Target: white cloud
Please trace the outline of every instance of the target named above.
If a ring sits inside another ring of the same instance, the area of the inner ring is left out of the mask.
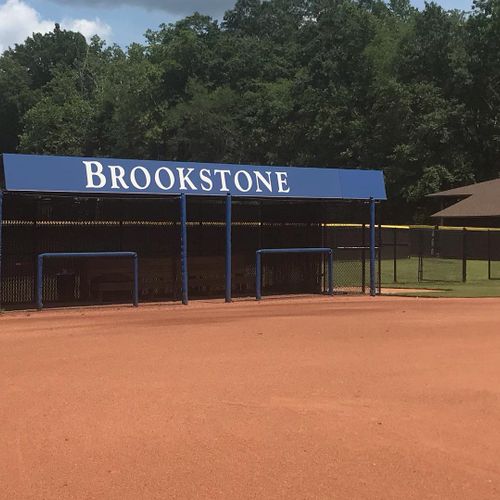
[[[19,0],[7,0],[4,4],[0,4],[0,51],[4,50],[15,43],[20,43],[33,32],[46,32],[52,30],[55,22],[48,20],[42,20],[40,15],[31,7]]]
[[[6,0],[4,3],[0,3],[0,53],[17,43],[21,43],[35,32],[46,33],[53,30],[54,26],[57,21],[49,19],[43,19],[39,12],[29,5],[23,0]],[[111,36],[111,27],[97,18],[93,20],[85,19],[63,19],[60,23],[62,29],[67,29],[81,32],[87,39],[96,34],[104,38]]]
[[[102,21],[98,18],[93,19],[95,20],[81,19],[63,19],[61,23],[62,28],[71,30],[72,31],[77,31],[84,35],[88,40],[95,35],[99,35],[101,38],[108,39],[111,34],[111,27],[107,24]]]

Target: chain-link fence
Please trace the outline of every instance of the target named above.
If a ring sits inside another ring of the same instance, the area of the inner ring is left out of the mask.
[[[131,251],[139,253],[140,281],[140,299],[149,301],[162,300],[175,300],[178,296],[180,273],[178,245],[179,237],[178,208],[172,199],[153,202],[145,199],[139,206],[132,206],[130,200],[58,197],[48,200],[38,197],[17,197],[14,204],[12,197],[6,196],[5,210],[6,216],[3,226],[2,279],[1,288],[2,308],[25,308],[34,306],[35,294],[36,259],[38,254],[49,252],[82,252]],[[66,258],[47,261],[44,267],[43,286],[43,299],[46,306],[61,305],[129,302],[132,292],[132,270],[130,262],[119,258]]]
[[[396,227],[384,226],[378,229],[382,261],[382,285],[407,285],[430,282],[456,283],[500,278],[500,231],[496,229],[436,227]]]
[[[4,308],[23,308],[35,306],[36,256],[45,252],[83,252],[128,251],[137,252],[139,259],[139,297],[141,301],[168,301],[180,299],[180,217],[179,200],[174,198],[86,198],[66,196],[15,196],[6,194],[4,212],[1,299]],[[356,214],[368,218],[368,207],[364,204],[350,204],[348,210],[343,203],[284,202],[234,199],[232,233],[232,292],[235,297],[255,295],[255,252],[262,248],[312,247],[329,246],[335,249],[334,284],[336,293],[361,293],[367,288],[368,228],[330,228],[325,224],[333,212],[341,218]],[[130,299],[132,274],[127,262],[117,258],[69,259],[48,261],[44,271],[44,302],[45,306],[126,302]],[[193,198],[188,198],[188,255],[189,295],[194,298],[223,298],[225,290],[225,200],[218,198]],[[299,254],[282,256],[266,255],[263,259],[263,295],[327,293],[327,267],[322,255]]]
[[[34,305],[36,256],[43,252],[78,252],[133,251],[139,254],[139,295],[141,301],[167,301],[180,299],[180,212],[178,199],[135,199],[21,196],[6,195],[4,203],[5,215],[3,231],[1,299],[3,308],[30,307]],[[286,203],[271,201],[234,199],[233,204],[232,247],[232,293],[234,297],[254,296],[255,290],[255,252],[261,248],[328,247],[334,250],[334,293],[366,293],[369,288],[369,226],[345,222],[351,217],[366,218],[369,213],[365,204],[305,203]],[[382,226],[378,225],[376,236],[376,287],[408,287],[428,284],[500,279],[500,229]],[[57,259],[47,264],[44,275],[44,302],[48,305],[129,302],[131,291],[131,268],[121,259]],[[225,200],[212,198],[190,198],[188,202],[188,253],[189,295],[194,298],[224,297],[225,288]],[[307,254],[265,255],[262,261],[263,295],[326,293],[328,281],[324,256]],[[333,217],[341,222],[331,223]]]
[[[500,280],[500,231],[498,230],[493,231],[489,229],[486,234],[486,241],[488,257],[488,279],[493,280]]]
[[[418,281],[425,281],[454,282],[466,281],[466,265],[467,261],[466,246],[467,240],[465,231],[444,230],[419,228],[420,229],[412,231],[411,235],[418,237],[415,243],[418,247],[419,265],[419,270]]]
[[[324,240],[325,246],[333,249],[334,253],[334,289],[336,293],[365,293],[369,285],[369,233],[368,226],[360,224],[351,226],[343,224],[328,224],[325,228]],[[377,277],[381,274],[377,271]],[[377,278],[377,288],[379,283]]]
[[[380,249],[379,258],[381,281],[382,285],[402,285],[415,282],[418,268],[418,257],[412,254],[410,240],[410,232],[404,228],[391,226],[381,226],[379,225],[377,229],[377,244]]]

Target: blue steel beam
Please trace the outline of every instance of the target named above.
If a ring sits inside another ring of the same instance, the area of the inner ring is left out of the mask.
[[[331,250],[328,254],[328,291],[329,295],[333,295],[333,253]]]
[[[376,231],[376,203],[374,198],[370,198],[370,260],[370,295],[375,297],[376,293]]]
[[[257,251],[256,254],[256,300],[261,300],[262,296],[261,273],[262,275],[261,262],[262,260],[261,255],[262,255],[260,251]]]
[[[133,272],[134,276],[133,283],[133,305],[137,308],[139,303],[138,292],[138,256],[136,252],[55,252],[51,253],[43,253],[38,255],[37,260],[37,307],[40,311],[43,307],[43,265],[44,259],[51,258],[104,258],[117,257],[121,258],[128,257],[133,259]]]
[[[187,247],[188,243],[187,238],[187,205],[186,194],[182,193],[180,198],[181,216],[181,285],[182,301],[183,305],[188,305],[189,301],[188,286],[188,266]]]
[[[225,284],[225,302],[228,303],[232,302],[232,197],[229,193],[226,198],[226,249],[225,272],[226,283]]]
[[[262,297],[262,254],[293,254],[300,253],[323,254],[328,254],[328,291],[329,295],[333,295],[333,250],[329,248],[314,247],[310,248],[304,247],[306,248],[272,248],[260,249],[256,251],[256,299],[261,301]]]
[[[332,248],[323,248],[319,247],[317,248],[313,247],[309,248],[306,247],[302,248],[272,248],[260,249],[255,252],[260,254],[267,253],[265,254],[281,253],[285,254],[292,253],[327,253],[332,252]]]

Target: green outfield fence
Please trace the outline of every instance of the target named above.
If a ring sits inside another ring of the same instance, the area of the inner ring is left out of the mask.
[[[437,226],[402,226],[378,225],[378,238],[379,280],[382,285],[401,285],[426,282],[455,283],[479,280],[500,280],[500,229],[496,228]],[[353,233],[364,226],[330,224],[329,227],[336,231],[347,231]]]

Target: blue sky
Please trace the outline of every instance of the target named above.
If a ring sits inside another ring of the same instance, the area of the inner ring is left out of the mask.
[[[159,24],[173,22],[196,10],[220,18],[225,10],[232,5],[234,0],[0,0],[0,51],[16,43],[20,42],[33,31],[47,31],[54,22],[60,22],[63,28],[78,29],[87,36],[95,32],[108,41],[125,47],[134,41],[142,42],[145,31],[149,28],[156,29]],[[439,2],[445,9],[454,9],[471,10],[471,0],[442,0]],[[424,0],[414,0],[414,5],[420,8],[424,6]]]
[[[88,6],[82,5],[63,4],[45,0],[25,0],[45,17],[50,17],[51,19],[78,18],[93,19],[97,17],[112,28],[111,37],[112,41],[124,47],[134,41],[140,42],[144,40],[143,35],[147,29],[155,28],[162,23],[174,22],[184,16],[156,8],[146,8],[136,5],[121,5],[116,7],[104,5],[92,5]]]

